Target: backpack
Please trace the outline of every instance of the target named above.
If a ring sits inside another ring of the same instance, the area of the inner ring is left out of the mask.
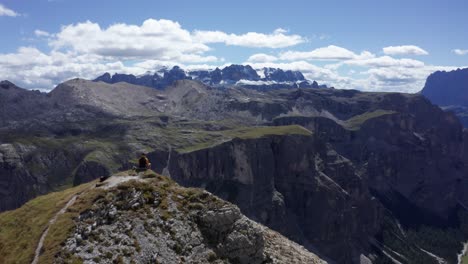
[[[142,168],[146,168],[148,163],[148,159],[145,157],[141,157],[139,160],[139,167]]]

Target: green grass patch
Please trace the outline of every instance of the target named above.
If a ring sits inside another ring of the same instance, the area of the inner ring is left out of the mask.
[[[141,210],[147,210],[151,207],[155,208],[162,219],[166,221],[174,217],[172,209],[186,212],[213,209],[222,207],[225,202],[200,189],[194,188],[185,188],[180,186],[171,179],[149,170],[143,173],[148,176],[145,181],[130,180],[108,190],[97,188],[91,188],[97,181],[85,184],[60,192],[56,192],[35,198],[20,208],[13,211],[4,212],[0,214],[0,263],[30,263],[34,257],[34,253],[41,235],[57,212],[64,207],[73,196],[78,194],[77,199],[63,214],[59,215],[55,223],[51,225],[48,234],[45,239],[40,257],[39,263],[53,263],[57,256],[67,263],[83,263],[80,259],[63,250],[64,243],[73,233],[75,229],[75,221],[79,215],[97,204],[108,203],[114,203],[118,206],[119,201],[121,194],[133,189],[141,192],[146,202]],[[131,171],[125,171],[120,175],[128,175]],[[127,206],[118,210],[127,210]],[[159,200],[157,204],[152,201]]]
[[[374,118],[380,117],[382,116],[396,113],[397,112],[393,111],[379,109],[374,111],[364,113],[360,115],[353,116],[353,117],[345,121],[344,125],[346,129],[353,130],[359,130],[362,125],[363,124],[367,121]]]
[[[312,135],[312,132],[301,126],[297,125],[289,125],[287,126],[266,126],[248,127],[244,127],[236,129],[213,132],[218,134],[218,136],[211,138],[214,140],[205,141],[200,143],[177,149],[179,152],[186,153],[202,149],[208,148],[226,141],[231,140],[234,138],[247,139],[252,139],[275,135],[303,135],[308,136]]]
[[[50,219],[65,205],[72,196],[88,188],[92,183],[88,183],[60,192],[55,192],[35,198],[16,210],[4,212],[0,214],[0,263],[30,263],[33,259],[35,250],[41,235],[46,228]],[[41,262],[44,263],[52,263],[50,262]]]
[[[287,126],[267,126],[251,127],[225,131],[225,134],[234,137],[245,139],[260,138],[265,136],[274,135],[287,135],[291,134],[300,135],[304,135],[308,136],[312,135],[312,132],[301,126],[297,125],[289,125]]]
[[[79,216],[79,214],[90,208],[96,200],[104,197],[105,191],[101,189],[92,189],[77,197],[76,201],[66,210],[66,212],[58,217],[56,222],[50,227],[49,232],[44,242],[43,248],[43,252],[40,257],[39,263],[53,263],[56,255],[62,253],[62,244],[71,234],[75,228],[74,219]],[[97,182],[92,182],[88,184],[94,185]]]

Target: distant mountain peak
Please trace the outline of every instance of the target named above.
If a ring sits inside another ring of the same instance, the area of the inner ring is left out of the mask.
[[[18,87],[16,85],[11,82],[7,80],[2,80],[4,81],[0,81],[0,88],[7,89],[14,88]]]
[[[247,88],[256,89],[297,88],[327,88],[326,85],[320,85],[315,81],[308,81],[300,71],[284,70],[277,68],[271,68],[255,69],[249,65],[244,65],[232,64],[221,69],[217,67],[213,70],[198,70],[186,71],[178,66],[174,66],[170,69],[164,67],[153,73],[147,72],[145,75],[137,76],[130,74],[122,74],[116,73],[113,75],[106,73],[93,80],[109,83],[125,82],[133,84],[156,88],[157,89],[163,89],[178,80],[193,80],[200,81],[206,85],[218,87],[243,86]]]
[[[427,79],[424,87],[421,92],[421,94],[428,98],[431,102],[451,111],[455,112],[466,128],[468,125],[468,82],[468,68],[463,69],[459,69],[451,71],[437,71],[429,75]]]

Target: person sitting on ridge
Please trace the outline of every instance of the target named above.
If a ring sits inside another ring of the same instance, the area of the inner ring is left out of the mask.
[[[145,153],[142,153],[139,159],[139,162],[138,169],[142,169],[146,170],[147,169],[151,169],[151,164]]]

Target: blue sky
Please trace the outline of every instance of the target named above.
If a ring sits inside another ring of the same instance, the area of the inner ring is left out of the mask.
[[[0,46],[0,79],[8,79],[26,88],[49,90],[62,81],[75,77],[92,78],[107,71],[140,74],[165,66],[180,65],[187,69],[212,68],[233,63],[250,64],[256,68],[277,67],[303,71],[308,78],[340,88],[353,88],[362,90],[416,92],[421,89],[428,74],[436,70],[450,70],[468,65],[468,5],[467,1],[236,1],[185,1],[33,0],[0,0],[0,30],[3,34]]]

